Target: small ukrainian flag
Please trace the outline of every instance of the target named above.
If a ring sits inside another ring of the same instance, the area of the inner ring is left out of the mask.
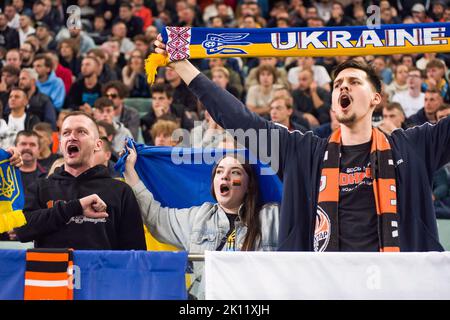
[[[0,233],[12,230],[14,228],[24,225],[26,221],[22,210],[24,206],[24,194],[21,179],[20,171],[16,168],[10,165],[9,159],[11,155],[3,149],[0,149]]]

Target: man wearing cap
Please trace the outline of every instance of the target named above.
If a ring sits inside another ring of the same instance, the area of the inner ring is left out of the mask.
[[[424,5],[420,3],[415,3],[417,4],[414,4],[411,10],[412,16],[415,23],[426,23],[433,22],[433,20],[428,17],[427,18],[425,6]]]
[[[53,38],[50,28],[48,24],[44,22],[38,22],[36,26],[36,35],[39,40],[40,44],[40,47],[45,51],[49,50],[56,51],[57,49],[57,43]]]

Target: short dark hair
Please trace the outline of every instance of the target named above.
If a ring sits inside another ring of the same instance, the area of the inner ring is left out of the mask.
[[[42,53],[37,55],[36,55],[34,60],[33,62],[37,61],[38,60],[44,60],[44,63],[47,68],[53,69],[53,62],[51,58],[44,53]]]
[[[14,144],[16,147],[19,140],[19,138],[23,136],[26,137],[36,137],[38,141],[38,146],[39,144],[39,137],[35,132],[28,130],[21,130],[23,131],[19,131],[16,136],[14,142]]]
[[[396,102],[392,102],[388,104],[383,108],[389,111],[395,110],[399,110],[406,118],[406,116],[402,107],[400,103]]]
[[[106,95],[106,92],[111,88],[113,88],[117,90],[118,94],[121,99],[125,98],[128,96],[129,92],[127,88],[121,81],[117,80],[113,80],[106,83],[103,87],[102,92],[103,90],[103,95]]]
[[[114,103],[109,98],[105,97],[99,97],[94,103],[94,108],[98,109],[102,111],[105,107],[114,107]]]
[[[380,79],[373,68],[371,66],[364,62],[357,61],[353,59],[352,59],[345,61],[337,66],[333,71],[333,81],[334,81],[340,72],[346,69],[351,68],[357,69],[361,70],[365,72],[369,81],[373,86],[375,89],[377,93],[381,93],[382,89],[382,84]]]
[[[168,98],[172,98],[173,94],[173,90],[171,86],[169,84],[161,83],[156,83],[158,84],[154,84],[151,88],[151,94],[156,93],[165,93]]]
[[[110,152],[114,151],[112,149],[112,143],[109,141],[107,137],[100,137],[101,141],[102,139],[103,145],[103,150],[106,152]]]
[[[16,86],[14,87],[10,90],[10,95],[12,91],[19,91],[23,93],[27,100],[29,100],[27,93],[25,90],[19,87]]]
[[[104,121],[97,121],[97,125],[100,127],[103,127],[105,129],[107,136],[112,135],[110,136],[115,136],[116,132],[116,131],[113,125]]]
[[[434,88],[429,88],[424,92],[426,93],[430,93],[437,94],[441,95],[441,93],[438,89]]]
[[[125,2],[121,2],[120,7],[125,7],[131,10],[132,10],[132,5],[129,3]]]
[[[17,78],[20,74],[20,69],[14,66],[10,65],[6,65],[1,69],[1,73],[5,73],[4,72],[8,73],[13,76],[17,76]]]
[[[433,59],[427,63],[426,68],[427,69],[432,68],[445,69],[445,65],[441,60],[437,59]]]
[[[76,110],[78,111],[72,111],[67,114],[63,119],[62,124],[68,118],[74,116],[80,116],[78,115],[84,116],[91,120],[97,130],[97,134],[99,132],[98,130],[98,126],[96,121],[93,117],[93,116],[83,111]]]

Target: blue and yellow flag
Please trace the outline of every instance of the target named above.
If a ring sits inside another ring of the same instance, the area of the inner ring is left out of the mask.
[[[24,204],[24,194],[21,179],[20,171],[16,168],[10,165],[9,159],[11,155],[3,149],[0,149],[0,233],[12,230],[14,228],[24,225],[26,221],[22,211]]]

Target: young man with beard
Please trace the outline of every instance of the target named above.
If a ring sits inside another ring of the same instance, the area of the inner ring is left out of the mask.
[[[450,160],[450,118],[445,118],[435,125],[425,125],[405,130],[400,129],[387,136],[372,126],[372,112],[381,101],[381,82],[372,68],[363,63],[352,60],[342,63],[335,68],[332,96],[332,107],[341,126],[327,139],[320,139],[312,133],[290,132],[248,111],[245,106],[230,94],[214,85],[191,64],[187,61],[174,62],[170,65],[182,78],[189,88],[201,101],[216,122],[225,129],[257,130],[255,141],[237,136],[238,143],[242,143],[256,155],[271,155],[271,164],[283,180],[284,186],[279,235],[279,250],[296,251],[441,251],[431,193],[431,180],[434,172]],[[167,54],[160,34],[155,44],[157,53]]]
[[[64,166],[55,170],[49,178],[39,180],[29,188],[30,195],[26,200],[24,211],[27,222],[25,226],[15,229],[15,233],[20,241],[25,242],[34,240],[36,248],[66,248],[100,250],[146,250],[143,226],[139,208],[135,197],[130,187],[123,182],[112,179],[104,166],[95,164],[95,152],[100,150],[102,142],[99,138],[98,128],[93,118],[87,114],[79,111],[68,114],[62,123],[60,148],[64,158]]]
[[[21,70],[19,77],[19,88],[25,91],[28,97],[28,103],[27,112],[35,115],[42,121],[46,122],[50,124],[55,131],[56,129],[56,110],[53,104],[48,96],[40,92],[39,91],[35,83],[38,81],[38,74],[34,69],[26,68]]]
[[[53,70],[53,62],[47,55],[43,54],[38,54],[35,58],[33,65],[34,70],[38,73],[38,80],[35,85],[38,87],[39,91],[48,96],[51,100],[53,104],[58,111],[62,108],[63,103],[66,96],[64,84],[62,80],[58,78]]]
[[[65,101],[65,109],[80,110],[90,113],[96,99],[101,96],[101,85],[98,80],[98,73],[99,63],[96,57],[87,56],[82,60],[81,71],[82,78],[74,82]]]

